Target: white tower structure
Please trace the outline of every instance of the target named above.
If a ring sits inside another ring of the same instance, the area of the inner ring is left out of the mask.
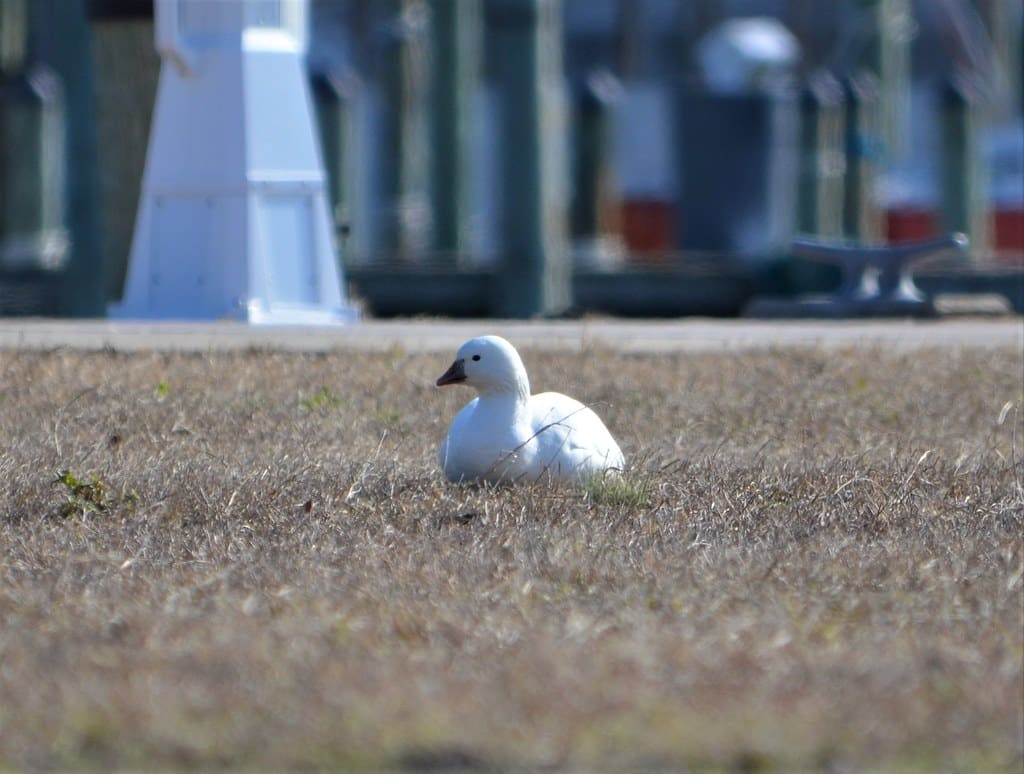
[[[230,319],[267,324],[336,323],[355,319],[355,311],[346,303],[326,195],[325,179],[304,63],[307,40],[307,0],[154,0],[156,48],[163,60],[123,301],[110,312],[121,318]]]

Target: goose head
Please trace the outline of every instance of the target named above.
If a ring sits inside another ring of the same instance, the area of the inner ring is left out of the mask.
[[[498,336],[489,335],[471,339],[460,347],[452,364],[436,381],[437,386],[464,384],[474,388],[482,395],[508,393],[529,398],[529,383],[525,368],[517,351],[507,340]]]

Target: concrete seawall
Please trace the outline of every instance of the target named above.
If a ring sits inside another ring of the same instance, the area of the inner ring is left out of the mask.
[[[593,347],[628,353],[751,351],[779,348],[838,349],[850,347],[876,347],[895,350],[938,348],[1024,348],[1024,320],[1019,317],[996,319],[952,319],[933,321],[732,321],[696,319],[653,321],[619,320],[600,318],[568,321],[434,320],[369,321],[343,327],[285,327],[251,326],[232,323],[170,322],[114,322],[103,320],[0,319],[0,350],[49,350],[56,349],[138,351],[224,351],[250,348],[321,352],[352,350],[381,351],[398,348],[411,352],[449,352],[470,337],[490,332],[508,337],[517,347],[572,352]]]

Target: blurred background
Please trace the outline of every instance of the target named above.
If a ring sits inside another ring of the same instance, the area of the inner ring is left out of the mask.
[[[340,259],[351,291],[374,314],[512,315],[596,312],[631,315],[738,315],[752,297],[826,291],[838,281],[835,270],[792,257],[788,245],[799,234],[873,245],[901,243],[962,230],[971,237],[970,254],[921,267],[920,286],[1001,292],[1020,312],[1024,288],[1024,125],[1022,121],[1022,2],[1016,0],[414,0],[310,0],[308,70]],[[153,5],[149,0],[0,0],[0,315],[100,316],[123,292],[161,62],[154,48]],[[524,308],[503,297],[527,252],[567,286]]]

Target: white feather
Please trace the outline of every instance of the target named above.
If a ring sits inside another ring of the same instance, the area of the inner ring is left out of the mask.
[[[588,407],[568,396],[553,391],[530,396],[528,377],[519,355],[510,343],[498,336],[484,336],[469,341],[461,347],[449,372],[438,380],[439,384],[459,382],[475,388],[480,394],[457,414],[440,449],[440,462],[447,478],[454,481],[479,480],[498,482],[550,480],[554,481],[577,480],[624,468],[624,459],[621,450],[599,417]]]

